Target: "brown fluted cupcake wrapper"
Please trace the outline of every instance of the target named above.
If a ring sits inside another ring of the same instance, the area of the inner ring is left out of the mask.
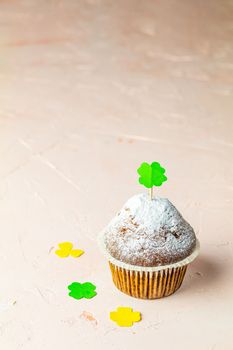
[[[180,267],[168,269],[164,269],[160,271],[134,271],[119,267],[109,262],[110,267],[113,281],[115,285],[120,291],[133,297],[145,299],[152,299],[161,298],[173,294],[181,285],[185,275],[187,269],[187,265]]]

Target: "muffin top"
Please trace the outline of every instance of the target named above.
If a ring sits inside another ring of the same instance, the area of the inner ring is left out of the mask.
[[[147,194],[138,194],[129,199],[118,214],[113,219],[107,227],[104,233],[104,239],[105,247],[112,257],[122,262],[132,265],[152,267],[172,264],[184,259],[192,253],[196,245],[196,237],[193,229],[184,219],[178,211],[168,199],[156,197],[150,201]]]

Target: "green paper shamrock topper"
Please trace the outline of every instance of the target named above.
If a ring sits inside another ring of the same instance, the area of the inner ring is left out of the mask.
[[[164,182],[168,179],[165,175],[165,169],[161,167],[159,163],[157,162],[153,162],[149,164],[145,162],[141,164],[141,165],[137,170],[138,174],[140,175],[139,179],[139,183],[143,185],[147,188],[151,189],[150,194],[152,200],[152,190],[153,186],[161,186],[163,182]]]

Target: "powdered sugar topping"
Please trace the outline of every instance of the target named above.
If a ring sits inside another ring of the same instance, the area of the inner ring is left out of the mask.
[[[134,196],[128,200],[116,217],[111,221],[104,233],[104,241],[107,249],[114,258],[129,264],[141,266],[155,266],[164,265],[176,262],[185,258],[194,250],[196,242],[195,234],[191,226],[186,222],[178,211],[171,203],[168,199],[157,197],[151,201],[146,194],[140,194]]]

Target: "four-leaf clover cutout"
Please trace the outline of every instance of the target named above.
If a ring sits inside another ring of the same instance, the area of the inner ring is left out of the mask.
[[[161,186],[163,182],[164,182],[168,179],[165,175],[165,169],[161,167],[159,163],[157,162],[153,162],[149,164],[145,162],[141,164],[141,165],[137,170],[138,174],[140,175],[139,179],[139,183],[143,185],[148,188],[152,188],[154,186]]]
[[[55,252],[60,258],[64,258],[70,256],[76,258],[80,256],[84,253],[84,251],[79,249],[73,249],[73,244],[69,242],[62,242],[64,243],[59,243],[58,245],[60,249],[56,250]]]
[[[131,309],[133,308],[125,307],[119,307],[118,306],[117,311],[114,311],[110,312],[110,319],[115,322],[116,322],[118,326],[127,327],[131,327],[135,321],[136,322],[137,322],[141,320],[141,316],[140,312],[135,312]]]
[[[96,286],[89,282],[82,283],[76,282],[74,282],[68,286],[69,291],[70,289],[69,296],[70,296],[76,299],[81,299],[83,298],[90,299],[97,295],[96,290],[95,292]]]

